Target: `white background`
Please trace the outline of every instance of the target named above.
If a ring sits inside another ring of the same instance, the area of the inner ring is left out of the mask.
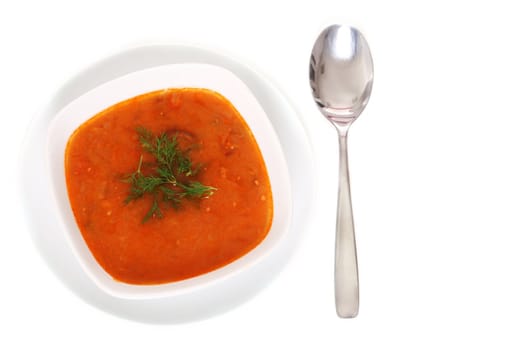
[[[267,349],[271,348],[360,349],[523,349],[525,345],[525,123],[524,90],[525,72],[525,22],[519,1],[317,1],[306,2],[278,1],[67,1],[3,1],[0,6],[0,99],[2,122],[1,218],[3,226],[0,237],[0,349],[36,348],[203,349]],[[277,278],[255,298],[220,316],[190,324],[160,325],[144,324],[121,319],[88,305],[62,285],[45,264],[33,245],[19,203],[16,182],[17,152],[30,119],[60,85],[79,70],[108,55],[128,47],[153,42],[199,44],[233,56],[267,77],[286,94],[309,130],[317,161],[318,192],[313,219],[293,257]],[[350,131],[350,164],[360,266],[361,314],[354,320],[337,319],[333,303],[333,253],[336,198],[337,147],[335,130],[321,117],[311,99],[308,80],[309,51],[318,33],[327,25],[337,22],[352,23],[366,35],[374,55],[376,79],[370,104]]]

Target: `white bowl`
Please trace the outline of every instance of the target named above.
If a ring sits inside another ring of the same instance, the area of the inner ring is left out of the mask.
[[[209,64],[188,63],[190,64],[174,64],[159,66],[131,73],[105,83],[80,96],[62,109],[54,118],[49,126],[47,142],[48,150],[47,154],[50,173],[56,208],[63,231],[75,256],[86,273],[101,290],[115,297],[130,299],[147,299],[177,295],[190,292],[238,273],[261,261],[274,249],[288,232],[292,210],[292,202],[288,169],[281,145],[271,123],[260,104],[247,86],[236,76],[227,69]],[[267,236],[256,248],[237,260],[219,269],[193,278],[171,283],[155,285],[133,285],[120,282],[114,279],[97,263],[79,231],[70,206],[66,187],[64,165],[64,154],[68,139],[75,129],[88,119],[105,109],[119,102],[147,92],[176,87],[194,87],[211,89],[223,95],[234,105],[252,130],[263,156],[269,175],[274,201],[274,214],[272,226]]]

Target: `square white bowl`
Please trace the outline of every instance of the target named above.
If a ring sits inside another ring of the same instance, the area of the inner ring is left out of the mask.
[[[270,121],[255,97],[243,82],[227,69],[209,64],[186,63],[159,66],[127,74],[98,86],[74,100],[62,109],[49,125],[47,144],[47,156],[54,196],[54,202],[61,226],[75,256],[86,273],[98,287],[112,296],[128,299],[148,299],[178,295],[190,292],[227,278],[252,266],[269,255],[288,232],[292,210],[290,183],[287,165],[280,142]],[[205,88],[218,92],[230,101],[244,118],[254,135],[260,149],[269,174],[274,203],[274,215],[271,229],[263,241],[250,252],[226,266],[205,274],[177,282],[155,285],[134,285],[116,281],[97,263],[82,236],[75,221],[69,202],[65,181],[64,158],[66,146],[70,135],[84,122],[103,110],[117,103],[135,96],[161,89],[183,87]]]

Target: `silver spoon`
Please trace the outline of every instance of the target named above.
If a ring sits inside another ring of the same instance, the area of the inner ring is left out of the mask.
[[[310,64],[310,83],[314,99],[323,115],[336,126],[339,136],[340,157],[338,207],[336,231],[335,270],[335,297],[337,314],[341,317],[348,318],[357,316],[359,305],[359,294],[358,271],[349,178],[347,151],[347,138],[349,127],[359,116],[368,102],[373,82],[373,61],[367,42],[359,31],[351,27],[343,25],[332,25],[324,30],[317,39],[312,50]]]

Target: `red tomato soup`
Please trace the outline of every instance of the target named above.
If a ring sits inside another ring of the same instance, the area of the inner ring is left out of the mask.
[[[118,281],[133,284],[158,284],[178,281],[209,272],[232,262],[250,251],[264,239],[271,226],[273,215],[273,200],[268,174],[257,143],[243,118],[229,101],[218,93],[206,89],[184,88],[157,91],[138,96],[112,106],[82,124],[70,137],[65,154],[65,170],[68,193],[72,210],[81,233],[92,254],[105,271]],[[176,139],[177,153],[173,157],[166,145]],[[166,155],[174,162],[167,165],[163,161]],[[165,174],[167,168],[172,173],[172,177]],[[200,196],[191,191],[201,191]]]

